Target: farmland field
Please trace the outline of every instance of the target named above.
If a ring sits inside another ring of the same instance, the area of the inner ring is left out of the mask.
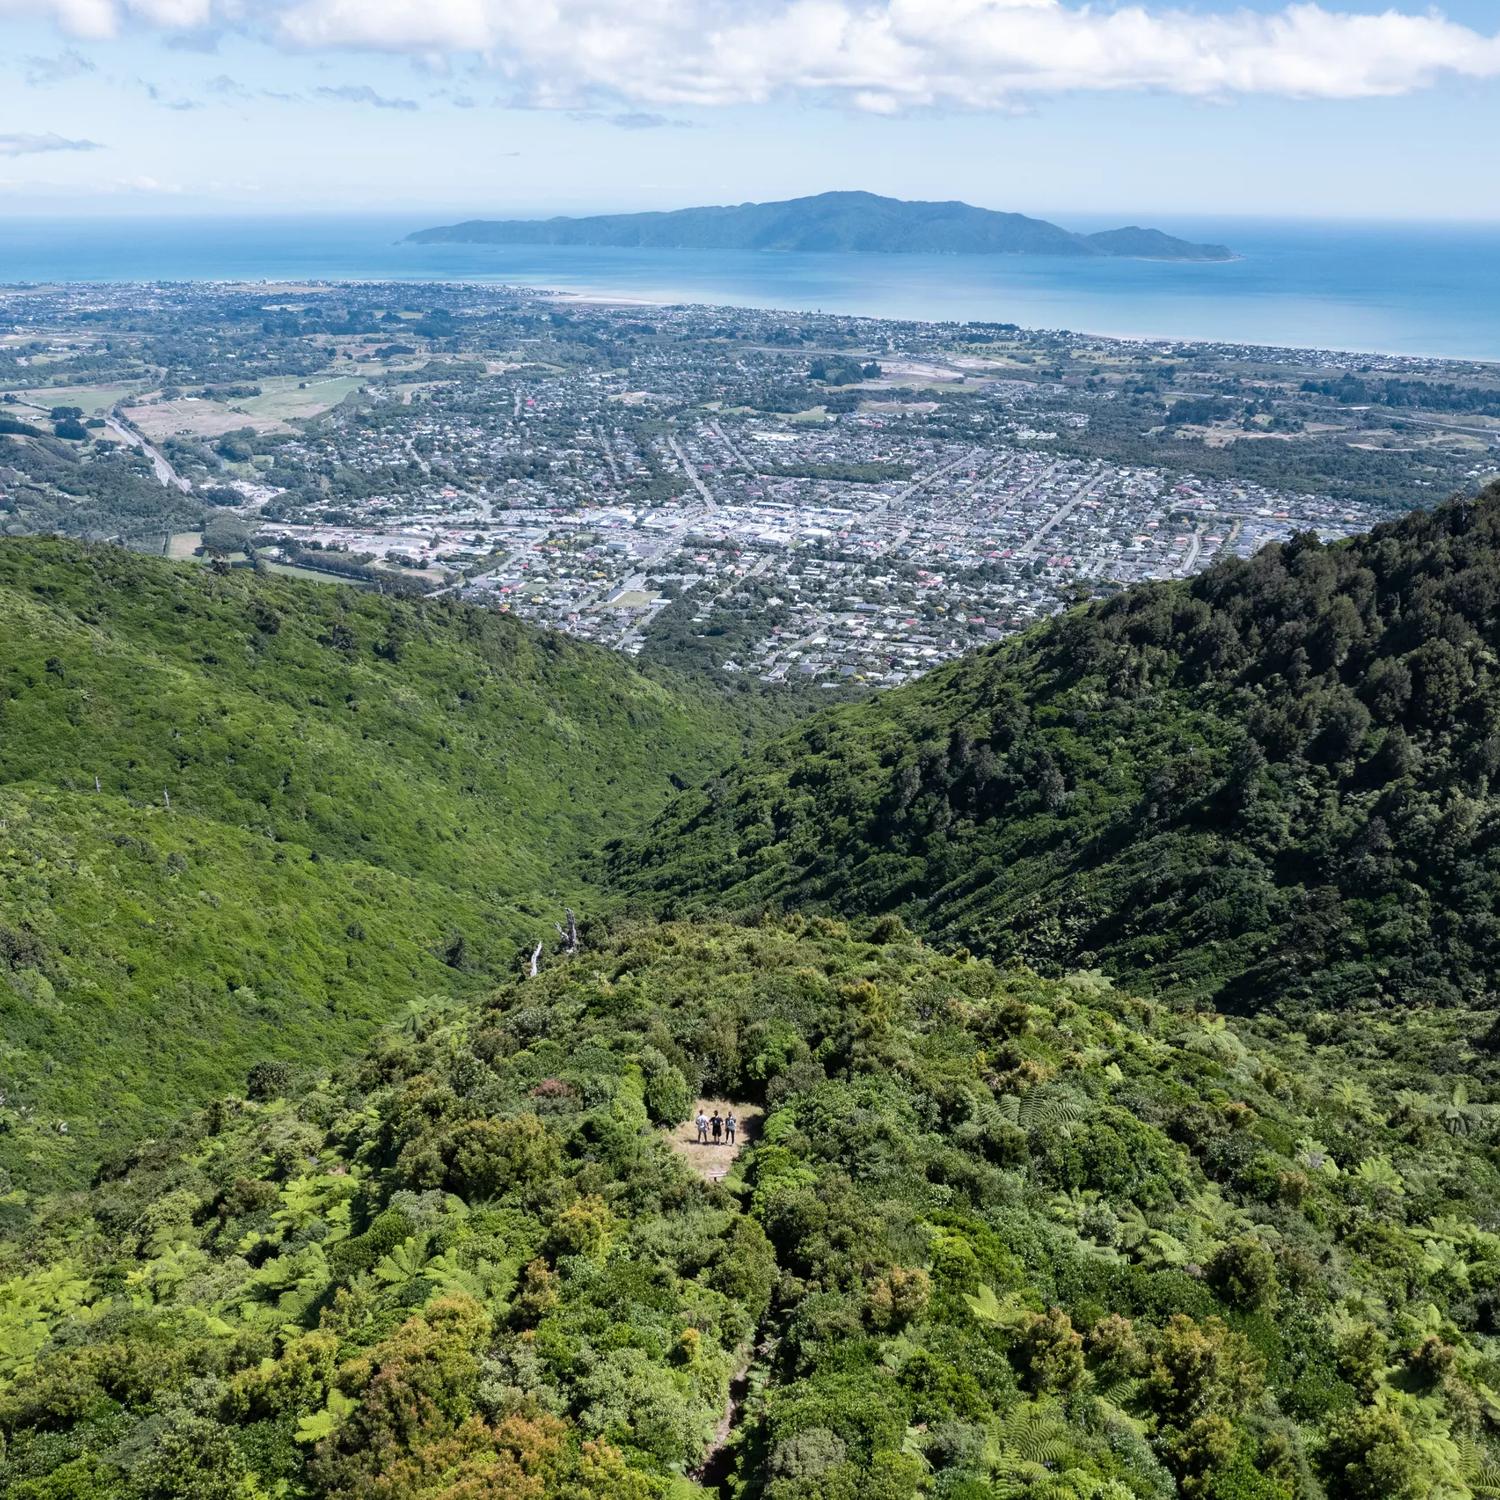
[[[370,582],[353,577],[340,577],[330,572],[316,570],[273,561],[263,561],[262,566],[267,570],[274,573],[333,585],[344,584],[353,588],[366,589],[372,587]]]
[[[237,409],[256,417],[290,420],[315,416],[337,405],[349,395],[366,384],[369,376],[312,377],[304,382],[295,377],[273,377],[261,381],[263,395],[236,403]]]
[[[185,397],[177,400],[127,408],[126,415],[133,424],[150,439],[160,440],[180,433],[213,439],[230,432],[253,428],[259,432],[280,432],[291,430],[274,418],[248,415],[238,407],[204,399]]]
[[[105,385],[41,387],[16,392],[21,401],[45,411],[58,406],[76,406],[81,408],[87,417],[106,412],[114,406],[139,394],[144,388],[144,382]]]

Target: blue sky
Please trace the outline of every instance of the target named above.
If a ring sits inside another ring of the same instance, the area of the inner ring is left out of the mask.
[[[416,214],[581,212],[779,197],[849,186],[909,197],[950,197],[1037,213],[1190,219],[1234,214],[1384,218],[1500,218],[1500,6],[1493,0],[1320,0],[1121,0],[451,0],[0,0],[0,212],[410,211]]]

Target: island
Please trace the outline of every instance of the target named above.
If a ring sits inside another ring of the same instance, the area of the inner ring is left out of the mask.
[[[901,200],[858,191],[839,191],[781,201],[626,214],[527,220],[476,220],[421,230],[407,237],[408,244],[511,244],[678,249],[911,253],[1021,254],[1221,262],[1238,258],[1226,245],[1193,243],[1150,228],[1132,226],[1090,234],[1075,233],[1043,219],[981,208],[958,201],[930,202]]]

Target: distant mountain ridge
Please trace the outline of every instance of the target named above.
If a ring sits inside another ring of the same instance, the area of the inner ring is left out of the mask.
[[[1224,245],[1192,243],[1154,229],[1133,226],[1086,235],[1074,233],[1042,219],[981,208],[957,201],[937,202],[905,201],[857,191],[840,191],[782,201],[682,209],[674,211],[537,220],[478,220],[421,230],[409,236],[407,243],[530,244],[613,247],[897,253],[1041,254],[1086,257],[1102,256],[1209,262],[1235,260],[1234,252]]]

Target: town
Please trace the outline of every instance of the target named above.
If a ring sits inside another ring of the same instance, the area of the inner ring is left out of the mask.
[[[0,507],[9,530],[59,529],[187,556],[215,555],[314,577],[468,599],[645,658],[825,689],[895,684],[1078,601],[1147,578],[1179,577],[1299,532],[1349,535],[1400,509],[1399,491],[1477,485],[1496,470],[1500,380],[1492,368],[1405,359],[1361,360],[1359,382],[1448,394],[1434,415],[1343,404],[1320,387],[1348,376],[1348,359],[1329,353],[1118,341],[992,325],[930,325],[731,309],[594,303],[507,287],[148,288],[129,301],[120,289],[21,289],[0,295],[0,366],[10,430],[0,451]],[[130,494],[107,518],[67,498],[124,486]],[[1365,460],[1352,482],[1321,483],[1332,452]]]

